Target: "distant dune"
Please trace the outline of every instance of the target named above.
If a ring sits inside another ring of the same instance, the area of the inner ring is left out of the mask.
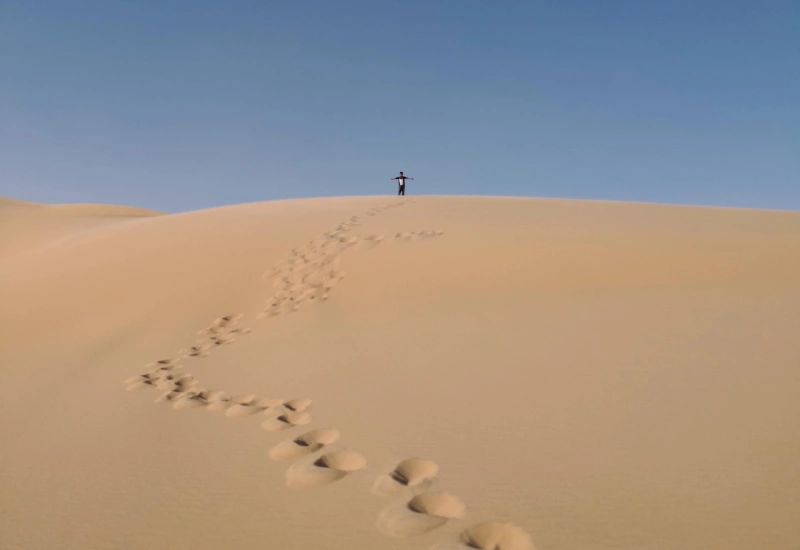
[[[4,198],[0,197],[0,260],[17,253],[29,251],[39,246],[54,243],[59,243],[66,239],[77,237],[84,231],[120,221],[121,218],[147,217],[162,214],[156,211],[124,206],[85,204],[47,205]]]
[[[135,208],[94,205],[47,206],[0,198],[0,476],[0,549],[225,549],[650,550],[790,550],[800,543],[800,213],[583,201],[463,197],[361,197],[265,202],[170,215]]]

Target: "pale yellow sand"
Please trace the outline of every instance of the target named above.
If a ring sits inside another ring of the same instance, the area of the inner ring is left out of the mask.
[[[800,213],[555,200],[440,197],[365,197],[271,202],[171,215],[118,207],[36,205],[3,199],[0,213],[0,549],[461,549],[511,550],[666,549],[794,549],[800,547]]]

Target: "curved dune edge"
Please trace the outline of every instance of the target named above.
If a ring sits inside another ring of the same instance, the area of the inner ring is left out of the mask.
[[[38,209],[63,215],[80,216],[108,216],[141,217],[164,215],[164,212],[146,208],[122,205],[89,203],[47,204],[2,197],[0,197],[0,219],[2,219],[2,213],[8,211],[30,209]]]
[[[52,205],[20,201],[0,198],[0,260],[26,254],[40,250],[48,250],[68,242],[76,242],[102,232],[109,226],[164,215],[163,212],[141,208],[116,205],[90,204],[74,204]]]
[[[191,374],[175,374],[185,360],[209,356],[216,347],[234,343],[237,336],[248,334],[251,330],[237,326],[244,315],[236,313],[219,316],[205,329],[198,331],[196,345],[148,365],[145,373],[126,379],[127,391],[154,388],[165,391],[155,402],[171,402],[175,411],[202,408],[225,413],[227,417],[236,419],[260,415],[269,416],[260,424],[263,429],[274,432],[292,429],[313,422],[309,411],[313,400],[306,398],[283,399],[259,398],[254,394],[227,396],[223,390],[196,389],[199,383]],[[372,250],[386,239],[381,235],[349,235],[350,231],[362,224],[360,217],[355,215],[302,246],[297,247],[263,275],[262,279],[272,279],[276,291],[256,320],[295,312],[303,307],[329,299],[330,293],[346,274],[340,267],[342,253],[362,242],[369,243],[361,250]],[[376,527],[382,533],[390,537],[405,538],[425,534],[466,515],[466,505],[457,497],[444,491],[417,494],[401,504],[393,503],[378,513]],[[338,482],[367,468],[368,460],[356,450],[340,449],[325,452],[319,457],[293,464],[285,472],[285,486],[291,489],[310,489]],[[418,457],[402,460],[389,474],[377,476],[372,493],[385,496],[416,488],[426,488],[439,474],[439,464]],[[269,453],[272,459],[278,461],[296,460],[324,449],[337,441],[341,434],[336,429],[317,429],[278,444]],[[401,245],[416,240],[423,241],[444,235],[440,229],[397,233],[393,240]],[[500,529],[501,534],[485,540],[507,541],[497,550],[528,550],[517,543],[518,537]],[[485,528],[478,525],[464,532],[479,534],[466,540],[468,545],[483,544]],[[406,205],[402,202],[369,209],[365,214],[372,217],[387,209]]]

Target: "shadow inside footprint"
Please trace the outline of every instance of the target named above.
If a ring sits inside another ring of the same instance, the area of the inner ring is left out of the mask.
[[[420,535],[441,527],[449,520],[463,517],[467,509],[461,500],[447,493],[435,493],[431,492],[418,495],[406,502],[393,504],[383,509],[377,518],[377,527],[380,532],[388,536],[403,538]]]
[[[350,450],[339,450],[324,454],[312,462],[308,462],[291,466],[285,473],[286,486],[293,489],[302,489],[323,486],[339,480],[354,472],[364,468],[367,462],[361,454]]]
[[[268,408],[266,407],[261,407],[254,404],[237,404],[235,403],[225,409],[225,413],[228,418],[241,418],[254,415],[264,411]]]
[[[515,525],[508,523],[489,522],[474,525],[466,529],[461,533],[459,542],[447,543],[434,546],[432,550],[464,550],[468,549],[489,550],[536,550],[529,534]]]
[[[301,412],[305,411],[309,408],[312,403],[312,400],[307,398],[297,398],[299,399],[294,399],[283,402],[283,405],[288,409],[293,412]]]
[[[282,431],[296,426],[305,425],[311,422],[311,417],[309,413],[305,412],[292,412],[290,411],[268,419],[263,422],[261,426],[264,430],[272,432]]]

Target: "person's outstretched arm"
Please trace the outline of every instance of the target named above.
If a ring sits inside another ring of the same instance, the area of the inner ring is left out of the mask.
[[[394,178],[390,178],[390,182],[392,180],[396,180],[399,178],[395,177],[392,177]]]

